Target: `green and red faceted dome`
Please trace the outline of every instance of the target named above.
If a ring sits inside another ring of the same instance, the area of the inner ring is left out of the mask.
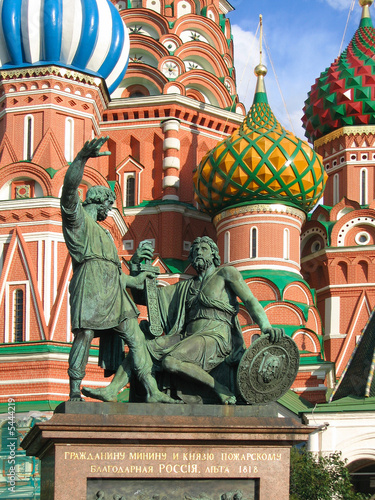
[[[323,194],[326,177],[320,156],[306,143],[284,129],[276,119],[268,103],[263,80],[266,73],[266,66],[260,65],[254,70],[259,79],[253,104],[240,128],[229,137],[221,142],[203,158],[194,175],[194,183],[195,199],[202,210],[214,216],[221,211],[230,207],[260,203],[281,203],[299,208],[306,212],[312,210]]]
[[[305,102],[304,113],[302,120],[306,136],[311,142],[341,127],[360,125],[375,125],[375,32],[369,12],[369,7],[374,0],[360,0],[360,4],[363,8],[361,23],[345,51],[323,72],[312,87]]]

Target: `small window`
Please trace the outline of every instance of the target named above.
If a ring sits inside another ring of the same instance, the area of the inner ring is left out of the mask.
[[[71,118],[67,118],[65,122],[65,158],[67,162],[71,163],[74,159],[74,120]]]
[[[258,247],[258,231],[256,227],[252,227],[254,228],[251,228],[250,237],[250,258],[256,258],[258,255],[258,251],[257,253]]]
[[[366,168],[362,168],[360,172],[360,204],[362,205],[366,205],[367,203],[368,182],[368,172]]]
[[[311,248],[311,252],[314,253],[319,251],[320,249],[321,251],[322,246],[320,242],[321,241],[316,241],[312,244]]]
[[[13,338],[15,343],[22,342],[24,339],[24,293],[22,289],[15,289],[13,297],[13,309],[14,313],[13,320]]]
[[[284,260],[289,260],[290,258],[290,234],[289,229],[285,228],[284,230],[283,237],[283,256]]]
[[[355,236],[355,240],[358,245],[367,245],[370,241],[370,237],[369,233],[362,231]]]
[[[34,142],[34,117],[31,115],[27,115],[24,120],[24,161],[31,161],[33,156]]]
[[[191,242],[189,241],[184,241],[183,244],[183,249],[185,252],[189,252],[191,248]]]
[[[134,246],[134,240],[126,240],[123,242],[124,248],[124,250],[130,251],[133,250]]]
[[[141,241],[144,242],[148,242],[155,250],[155,239],[153,238],[147,238]]]
[[[224,263],[229,263],[230,261],[230,235],[229,231],[226,231],[224,235]]]
[[[339,201],[339,174],[335,174],[333,178],[333,205],[336,205]]]
[[[125,205],[126,207],[135,206],[135,177],[133,176],[128,176],[126,180],[126,201]]]

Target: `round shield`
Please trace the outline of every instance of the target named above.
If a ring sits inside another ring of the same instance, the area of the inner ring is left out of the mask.
[[[281,338],[279,342],[271,343],[267,337],[261,337],[254,342],[244,353],[239,364],[237,375],[237,383],[240,394],[247,403],[252,404],[265,404],[273,401],[277,401],[290,388],[296,377],[299,365],[299,351],[297,346],[291,338],[285,336]]]

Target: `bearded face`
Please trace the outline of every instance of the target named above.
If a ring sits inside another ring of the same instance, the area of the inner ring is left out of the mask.
[[[205,243],[196,244],[193,250],[193,254],[192,265],[195,270],[199,274],[203,272],[209,268],[213,263],[213,255],[211,249],[209,245]]]
[[[97,212],[97,221],[103,221],[107,218],[108,214],[112,207],[113,203],[109,200],[105,200],[103,203],[98,205]]]

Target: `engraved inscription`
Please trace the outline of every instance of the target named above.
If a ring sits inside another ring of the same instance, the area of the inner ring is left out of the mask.
[[[284,453],[267,448],[259,448],[255,449],[247,448],[237,451],[223,448],[212,451],[203,449],[192,451],[182,448],[177,451],[140,448],[122,451],[117,450],[101,452],[91,452],[83,449],[79,451],[75,450],[64,451],[63,458],[67,461],[77,461],[81,462],[80,466],[87,463],[88,474],[104,477],[119,477],[123,476],[138,477],[172,477],[176,478],[191,477],[212,478],[259,477],[263,473],[267,473],[268,464],[283,461]]]

